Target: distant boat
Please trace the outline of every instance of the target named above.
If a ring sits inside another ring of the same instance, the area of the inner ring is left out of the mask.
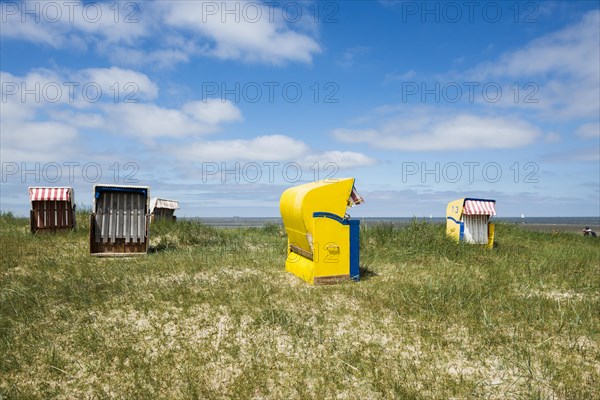
[[[525,217],[523,213],[522,212],[521,217],[522,223],[525,223]]]
[[[429,219],[432,219],[432,214],[430,214],[429,217]]]

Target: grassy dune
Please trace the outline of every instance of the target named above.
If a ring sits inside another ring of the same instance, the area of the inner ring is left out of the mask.
[[[402,229],[380,224],[361,231],[361,260],[364,275],[361,282],[313,288],[283,270],[286,238],[279,227],[232,229],[216,229],[189,222],[151,226],[151,252],[147,257],[110,259],[90,257],[85,221],[75,232],[59,235],[30,235],[27,221],[4,214],[0,219],[0,399],[97,398],[224,398],[286,399],[303,398],[372,399],[380,398],[600,399],[600,241],[575,235],[531,232],[509,225],[497,225],[497,246],[493,251],[447,241],[442,226],[416,222]]]

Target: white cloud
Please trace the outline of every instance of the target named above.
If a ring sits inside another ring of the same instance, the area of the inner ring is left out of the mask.
[[[593,146],[595,147],[569,149],[555,153],[545,155],[545,160],[552,162],[559,162],[563,163],[577,161],[600,161],[600,152],[597,146]],[[595,167],[597,172],[597,165],[596,167]]]
[[[593,123],[588,123],[584,124],[577,128],[576,133],[580,137],[586,139],[596,139],[600,138],[600,123],[596,122],[591,122]]]
[[[84,84],[91,82],[97,83],[102,88],[103,92],[107,92],[111,96],[113,100],[121,101],[125,101],[126,97],[130,96],[132,100],[153,100],[157,98],[159,90],[157,85],[146,75],[129,69],[123,69],[115,67],[109,68],[95,68],[82,70],[76,75],[76,79]]]
[[[49,70],[36,70],[23,77],[19,77],[6,72],[0,71],[1,91],[0,122],[0,139],[1,157],[3,161],[36,161],[40,162],[55,159],[69,153],[75,146],[78,131],[68,123],[53,119],[41,114],[52,108],[56,108],[66,101],[60,99],[56,104],[45,102],[43,88],[50,83],[61,82],[59,75]]]
[[[558,134],[554,132],[550,132],[544,136],[544,141],[548,143],[559,143],[561,140],[561,136]]]
[[[249,139],[244,139],[209,141],[199,141],[192,144],[169,149],[180,160],[200,162],[233,162],[237,161],[258,162],[297,162],[303,167],[309,168],[318,162],[322,169],[328,163],[333,163],[339,169],[343,169],[364,166],[369,166],[375,164],[375,160],[361,153],[348,151],[328,151],[320,152],[313,150],[304,142],[285,135],[267,135]]]
[[[63,72],[47,69],[38,69],[30,71],[24,76],[16,76],[0,70],[0,76],[3,104],[9,103],[20,104],[27,108],[43,108],[58,105],[69,105],[80,108],[93,107],[97,104],[104,103],[138,102],[145,100],[152,100],[158,98],[158,87],[147,75],[133,70],[113,67],[85,69],[68,72]]]
[[[108,1],[100,1],[82,6],[83,2],[78,2],[79,12],[75,12],[72,24],[69,20],[62,19],[63,24],[67,26],[70,35],[81,33],[86,34],[86,42],[95,41],[101,47],[114,43],[126,44],[135,46],[140,40],[151,36],[155,28],[152,23],[156,16],[153,9],[140,2],[124,2],[116,3]],[[62,6],[66,6],[65,1]]]
[[[347,49],[343,54],[341,58],[338,62],[341,66],[348,68],[353,66],[364,56],[370,51],[370,48],[365,46],[356,46]]]
[[[21,124],[18,127],[4,126],[10,129],[3,130],[3,133],[14,133],[7,135],[2,134],[2,139],[5,145],[13,147],[17,147],[23,150],[42,149],[46,148],[50,149],[58,143],[62,143],[73,140],[77,137],[77,133],[75,129],[65,124],[49,121],[42,122],[29,122]]]
[[[376,160],[361,153],[349,151],[326,151],[322,153],[308,155],[304,160],[304,163],[308,165],[314,165],[314,163],[318,163],[322,167],[328,163],[332,163],[341,169],[372,165],[376,164]]]
[[[4,71],[0,71],[1,91],[3,108],[7,104],[20,104],[26,109],[38,107],[50,103],[61,103],[69,101],[69,87],[64,85],[65,79],[57,72],[46,69],[31,70],[26,76],[16,76]],[[13,115],[4,113],[4,117],[10,117]],[[55,89],[58,85],[58,90]]]
[[[499,60],[479,65],[471,72],[473,76],[482,79],[487,79],[499,76],[519,77],[526,76],[541,76],[554,73],[589,77],[598,78],[598,57],[600,53],[599,43],[600,25],[600,11],[594,10],[584,15],[580,22],[556,32],[547,35],[532,41],[521,49],[503,54]]]
[[[171,68],[176,64],[188,62],[191,54],[196,54],[195,50],[176,48],[172,48],[146,51],[140,48],[135,48],[115,46],[108,52],[108,56],[111,61],[117,64],[140,67],[141,66],[154,65],[158,68],[163,69]]]
[[[198,55],[276,65],[292,62],[311,63],[314,55],[321,52],[321,47],[312,36],[305,32],[315,28],[307,23],[308,13],[298,23],[283,19],[284,12],[274,3],[236,1],[228,2],[199,1],[98,2],[94,3],[29,1],[25,3],[14,2],[16,9],[11,8],[3,17],[2,36],[13,40],[24,40],[52,47],[85,50],[89,48],[123,65],[133,65],[152,64],[161,67],[169,67],[179,62],[187,62],[191,56]],[[55,9],[61,14],[57,19]]]
[[[596,149],[586,149],[575,155],[575,159],[577,160],[584,161],[600,161],[600,152]]]
[[[468,114],[442,114],[438,111],[416,110],[407,110],[405,114],[397,115],[377,128],[365,129],[335,129],[331,134],[338,140],[348,143],[366,143],[375,148],[409,151],[452,150],[482,149],[487,148],[496,149],[522,147],[531,144],[540,134],[539,129],[524,121],[516,118],[508,117],[480,116]]]
[[[79,48],[87,48],[87,43],[93,43],[104,46],[110,43],[118,43],[134,44],[142,37],[147,36],[151,25],[135,19],[140,16],[139,3],[123,3],[99,2],[92,4],[80,1],[54,2],[28,0],[23,2],[11,2],[3,5],[2,35],[7,38],[22,40],[48,45],[55,48],[62,48],[74,45]],[[139,9],[131,9],[135,4]]]
[[[232,103],[228,101],[223,101],[219,99],[208,99],[205,101],[196,101],[185,104],[182,110],[192,118],[195,120],[209,124],[214,125],[224,122],[238,121],[242,120],[242,116],[240,110]]]
[[[105,120],[104,115],[100,114],[99,110],[92,110],[92,112],[81,112],[78,110],[66,109],[68,110],[55,110],[52,114],[53,119],[69,125],[78,129],[86,128],[95,129],[101,128],[105,126]]]
[[[0,125],[0,129],[2,133],[0,137],[1,147],[1,158],[3,162],[16,161],[33,161],[37,162],[52,161],[62,158],[72,153],[76,147],[77,130],[67,124],[53,121],[19,121],[14,119],[2,118]]]
[[[378,107],[368,115],[357,118],[350,122],[362,128],[332,130],[333,138],[346,143],[366,143],[375,148],[411,151],[488,149],[503,149],[523,147],[531,144],[541,136],[548,142],[556,142],[561,139],[556,133],[550,132],[545,135],[532,123],[528,122],[532,115],[539,115],[538,120],[560,119],[570,121],[582,118],[597,118],[600,107],[600,11],[594,10],[584,15],[579,22],[558,31],[539,38],[516,50],[507,52],[495,60],[481,64],[456,76],[455,72],[447,72],[446,79],[450,82],[461,81],[479,83],[475,90],[480,90],[488,84],[501,87],[501,95],[497,102],[492,102],[494,93],[475,98],[475,103],[484,111],[478,115],[472,112],[454,112],[448,107],[413,107],[406,104]],[[576,132],[581,137],[598,137],[598,124],[586,124]],[[386,83],[410,78],[414,73],[409,71],[403,75],[386,75]],[[499,114],[491,111],[492,107],[496,110],[515,109],[510,113]],[[469,98],[464,87],[463,99]],[[520,89],[515,94],[515,81]],[[526,111],[526,115],[518,113]]]
[[[195,102],[187,103],[182,110],[161,107],[155,104],[108,104],[101,107],[105,114],[105,129],[116,134],[135,136],[145,140],[162,137],[178,137],[202,135],[219,131],[219,123],[240,120],[242,115],[239,109],[229,102],[223,103],[219,101],[212,101],[208,102]]]
[[[251,62],[259,62],[271,64],[279,64],[291,61],[308,63],[312,61],[313,54],[320,52],[320,47],[316,41],[307,35],[292,30],[281,18],[277,18],[272,8],[258,2],[251,3],[253,10],[247,11],[248,3],[242,2],[221,3],[197,1],[170,1],[159,3],[165,14],[164,22],[171,27],[183,27],[195,33],[199,33],[213,42],[207,54],[223,59],[239,59]],[[225,13],[225,9],[234,11],[229,14]]]
[[[305,155],[309,150],[308,146],[303,142],[284,135],[266,135],[247,140],[245,139],[196,142],[174,150],[178,157],[188,160],[210,161],[219,162],[243,160],[252,161],[281,161],[294,160]]]
[[[76,147],[86,146],[79,139],[80,131],[111,133],[118,136],[127,136],[139,139],[148,144],[161,137],[173,137],[196,136],[219,131],[223,123],[243,120],[240,110],[230,102],[224,102],[214,99],[204,102],[192,101],[179,108],[167,108],[148,101],[158,98],[158,86],[145,75],[135,71],[113,67],[109,68],[86,69],[65,73],[44,69],[31,71],[24,76],[17,76],[4,72],[0,72],[2,102],[0,123],[3,159],[14,159],[33,160],[60,158],[77,152]],[[97,102],[86,99],[83,88],[90,83],[98,85],[100,95]]]
[[[505,53],[499,59],[481,64],[463,74],[465,79],[479,82],[483,85],[491,82],[500,83],[503,87],[504,95],[501,101],[491,105],[516,107],[542,111],[546,117],[566,119],[597,116],[600,105],[599,93],[600,89],[600,11],[594,10],[585,14],[579,22],[563,29],[536,39],[519,49]],[[513,100],[515,88],[513,84],[517,80],[521,89],[521,97],[517,102]],[[529,94],[539,101],[536,103],[526,103],[523,98]],[[522,88],[529,83],[534,85],[526,89]]]

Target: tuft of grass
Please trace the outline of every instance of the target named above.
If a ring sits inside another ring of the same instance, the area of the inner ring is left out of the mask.
[[[79,210],[77,230],[60,235],[30,235],[27,220],[0,213],[0,398],[290,398],[407,398],[510,398],[563,399],[600,398],[600,241],[571,234],[552,234],[527,231],[506,223],[497,225],[497,246],[492,250],[448,241],[441,225],[415,221],[404,227],[383,224],[361,229],[361,267],[368,272],[360,282],[313,288],[284,271],[286,239],[281,227],[273,224],[261,228],[217,229],[191,221],[150,225],[151,251],[147,257],[106,259],[88,256],[89,210]]]

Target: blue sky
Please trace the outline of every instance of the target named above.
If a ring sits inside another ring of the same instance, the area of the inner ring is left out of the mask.
[[[28,214],[27,186],[74,186],[78,204],[91,205],[93,183],[149,184],[152,195],[181,200],[180,216],[279,216],[279,196],[285,188],[317,179],[353,176],[366,203],[350,211],[353,216],[443,216],[447,202],[465,196],[497,199],[498,216],[600,216],[600,14],[598,2],[519,2],[303,1],[287,2],[157,1],[135,2],[2,1],[1,5],[1,153],[2,171],[1,210]]]

